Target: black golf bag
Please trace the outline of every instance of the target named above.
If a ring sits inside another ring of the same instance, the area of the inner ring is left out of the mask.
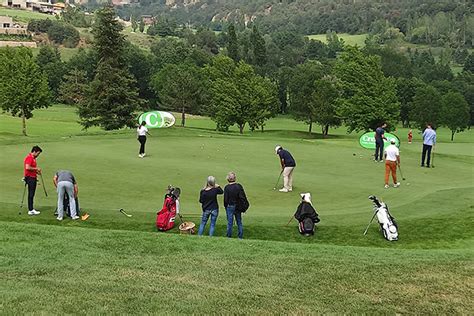
[[[374,211],[380,226],[380,230],[384,238],[389,241],[394,241],[398,240],[398,226],[396,222],[394,217],[390,213],[388,207],[384,202],[380,202],[377,197],[373,196],[369,196],[369,199],[373,201],[374,207]]]
[[[71,217],[70,206],[69,202],[69,198],[68,194],[65,194],[64,197],[63,201],[64,213],[66,216]],[[77,216],[80,216],[80,209],[79,205],[78,198],[77,196],[75,199],[76,206],[76,210]],[[56,208],[56,210],[54,214],[56,216],[58,216],[58,208]]]
[[[311,204],[303,200],[299,205],[294,215],[295,219],[299,222],[298,227],[300,233],[305,236],[310,236],[314,235],[315,228],[315,224],[320,222],[319,216]]]

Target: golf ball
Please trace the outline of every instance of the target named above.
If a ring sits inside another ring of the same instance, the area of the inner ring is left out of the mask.
[[[410,185],[410,183],[407,183],[407,185]]]

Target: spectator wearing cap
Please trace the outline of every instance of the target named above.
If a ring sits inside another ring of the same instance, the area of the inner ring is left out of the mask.
[[[291,192],[293,188],[293,172],[296,165],[295,160],[289,151],[285,150],[282,146],[278,145],[275,148],[275,153],[279,156],[284,182],[284,187],[278,191],[283,192]]]
[[[389,183],[388,185],[390,173],[392,174],[393,183],[395,188],[399,187],[400,183],[397,180],[397,176],[396,174],[397,168],[400,164],[400,157],[399,150],[395,144],[395,140],[391,140],[391,144],[385,149],[384,158],[385,156],[385,189],[389,188]]]

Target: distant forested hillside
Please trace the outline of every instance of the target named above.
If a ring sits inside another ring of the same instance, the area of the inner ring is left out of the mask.
[[[331,31],[354,34],[370,32],[384,24],[399,29],[410,42],[441,46],[464,47],[474,47],[474,2],[470,0],[140,0],[140,2],[119,8],[119,14],[126,19],[132,15],[151,14],[162,19],[170,19],[179,24],[196,26],[207,26],[214,30],[225,29],[229,23],[234,23],[239,30],[255,23],[263,33],[268,33],[284,30],[289,30],[304,34],[319,34]]]

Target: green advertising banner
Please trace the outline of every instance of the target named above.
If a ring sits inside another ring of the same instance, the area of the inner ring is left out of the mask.
[[[370,149],[375,149],[375,132],[368,132],[360,136],[359,143],[363,148]],[[400,147],[400,142],[399,138],[395,135],[386,132],[384,135],[387,139],[388,140],[384,140],[384,146],[386,146],[390,145],[392,140],[394,140],[397,147]]]
[[[175,119],[173,115],[171,113],[162,111],[150,111],[152,112],[147,112],[140,115],[138,119],[138,123],[141,124],[144,120],[146,124],[145,126],[148,128],[165,128],[173,126],[175,123]]]

